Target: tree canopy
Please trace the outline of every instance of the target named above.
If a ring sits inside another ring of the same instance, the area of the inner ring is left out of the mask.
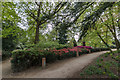
[[[21,44],[25,45],[26,44],[36,44],[42,41],[55,41],[59,43],[60,44],[65,44],[71,42],[72,40],[75,46],[77,41],[79,43],[82,41],[87,41],[87,45],[90,45],[96,47],[100,47],[102,43],[107,45],[108,48],[110,44],[111,46],[114,41],[118,49],[120,46],[119,47],[120,42],[117,36],[119,36],[116,34],[120,31],[119,8],[120,2],[71,2],[73,3],[67,2],[2,2],[2,8],[3,6],[2,13],[2,36],[4,44],[8,42],[11,43],[17,44],[18,42],[19,46]],[[78,36],[78,41],[74,40],[76,35]],[[99,40],[97,41],[101,44],[98,44],[96,40]],[[112,35],[113,37],[110,36]],[[116,32],[117,29],[117,33]]]

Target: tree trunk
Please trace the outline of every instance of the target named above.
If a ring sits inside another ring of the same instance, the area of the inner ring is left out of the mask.
[[[77,41],[76,43],[75,38],[73,42],[74,46],[75,48],[77,45]]]
[[[112,21],[113,27],[112,25],[113,31],[108,24],[105,24],[112,34],[115,40],[115,44],[118,51],[120,47],[120,43],[116,36],[116,31],[114,23],[113,16],[112,17]],[[102,17],[101,20],[103,23]],[[107,19],[110,19],[107,17],[106,15]]]
[[[41,22],[39,21],[40,13],[40,8],[42,4],[42,2],[40,2],[38,3],[40,4],[36,3],[38,6],[37,14],[37,18],[36,22],[37,22],[36,28],[35,41],[34,43],[37,44],[39,41],[39,27]]]
[[[109,48],[110,52],[112,52],[112,51],[109,46],[104,40],[98,32],[97,33],[97,34],[104,44]]]
[[[106,31],[106,43],[108,42],[108,38],[107,40],[108,36],[107,33],[108,35],[108,28]]]
[[[35,40],[34,44],[35,43],[36,45],[39,41],[39,23],[37,23],[36,28]]]
[[[114,17],[113,19],[114,15],[111,13],[110,13],[112,17],[112,22],[113,32],[112,33],[115,40],[115,42],[117,50],[119,50],[120,46],[120,43],[118,39],[117,38],[116,31],[116,27],[114,21]]]
[[[120,4],[118,4],[118,23],[117,21],[118,25],[119,31],[120,29]]]
[[[118,51],[120,47],[120,43],[115,34],[113,34],[113,35],[115,39],[115,44]]]
[[[85,41],[83,42],[83,46],[86,46]]]

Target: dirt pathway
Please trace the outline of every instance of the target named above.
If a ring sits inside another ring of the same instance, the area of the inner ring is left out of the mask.
[[[90,63],[96,58],[100,55],[106,53],[104,52],[109,52],[107,51],[103,51],[101,52],[97,52],[89,54],[82,55],[79,57],[75,57],[63,60],[57,61],[55,63],[49,64],[48,65],[45,69],[43,69],[40,67],[33,67],[25,71],[17,73],[12,73],[11,69],[10,62],[11,61],[7,60],[3,62],[2,63],[2,73],[3,71],[2,76],[5,78],[66,78],[72,76],[75,72],[79,71],[89,64]]]

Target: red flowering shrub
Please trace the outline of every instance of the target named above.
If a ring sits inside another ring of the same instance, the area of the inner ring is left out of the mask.
[[[46,62],[49,63],[53,62],[57,60],[65,59],[66,58],[75,57],[77,52],[79,53],[79,55],[88,53],[88,50],[90,49],[82,49],[75,47],[71,48],[65,48],[57,50],[58,49],[51,49],[39,50],[41,49],[37,50],[32,49],[22,50],[17,50],[12,52],[13,56],[12,65],[12,70],[13,68],[15,72],[24,70],[32,66],[38,65],[42,65],[41,64],[42,57],[44,57],[46,58]]]

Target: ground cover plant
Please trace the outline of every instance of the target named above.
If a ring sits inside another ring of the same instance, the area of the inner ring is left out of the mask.
[[[90,63],[90,65],[85,67],[83,70],[79,71],[79,75],[78,73],[76,77],[83,78],[107,78],[120,79],[120,73],[119,75],[120,67],[120,62],[119,64],[120,60],[120,53],[119,55],[120,51],[115,51],[112,53],[108,52],[104,54],[97,58],[94,62]]]

